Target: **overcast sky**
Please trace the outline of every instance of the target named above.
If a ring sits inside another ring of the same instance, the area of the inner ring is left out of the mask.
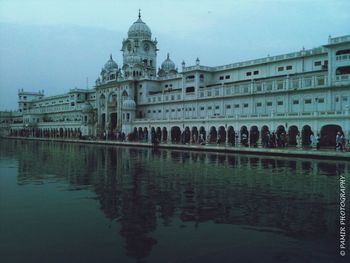
[[[187,66],[195,64],[195,58],[199,57],[202,65],[214,66],[252,59],[298,51],[304,47],[308,49],[326,44],[329,34],[333,37],[350,34],[350,0],[344,0],[176,0],[115,0],[111,1],[97,0],[0,0],[0,110],[15,110],[17,106],[17,93],[19,88],[28,91],[44,90],[46,95],[62,94],[75,87],[86,88],[88,79],[88,87],[92,87],[104,64],[112,53],[118,65],[122,66],[121,42],[127,35],[128,28],[136,21],[140,7],[142,19],[152,29],[152,38],[157,38],[159,51],[157,63],[158,67],[166,57],[166,53],[170,52],[170,57],[180,69],[183,59]]]

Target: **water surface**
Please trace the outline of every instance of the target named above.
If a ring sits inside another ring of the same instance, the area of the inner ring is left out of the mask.
[[[223,154],[144,149],[49,142],[10,140],[0,140],[0,262],[342,262],[339,253],[339,176],[345,175],[349,186],[350,162],[252,156],[233,154],[227,155]]]

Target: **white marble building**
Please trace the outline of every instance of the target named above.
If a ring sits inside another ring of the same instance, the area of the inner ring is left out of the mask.
[[[327,43],[317,48],[262,58],[214,67],[202,66],[198,57],[193,66],[186,66],[184,61],[179,71],[168,55],[157,70],[157,40],[153,38],[150,28],[142,21],[140,13],[138,18],[129,28],[126,39],[121,41],[121,50],[123,54],[122,64],[118,65],[111,56],[102,69],[93,89],[74,89],[65,94],[46,98],[42,92],[19,92],[19,113],[23,118],[23,123],[16,123],[6,124],[15,135],[23,128],[31,128],[29,133],[34,136],[60,136],[80,135],[85,136],[95,136],[107,133],[113,134],[117,131],[122,131],[126,134],[133,133],[134,139],[143,139],[145,135],[153,131],[160,141],[178,141],[182,138],[185,142],[194,141],[202,134],[207,138],[210,133],[214,142],[219,135],[223,141],[232,142],[233,134],[240,136],[244,133],[257,139],[262,137],[268,131],[288,134],[291,144],[295,144],[295,138],[298,133],[304,137],[303,141],[306,145],[311,132],[320,134],[322,144],[333,145],[336,132],[342,131],[348,139],[350,135],[350,35],[335,38],[329,37]],[[180,134],[185,134],[185,140]]]

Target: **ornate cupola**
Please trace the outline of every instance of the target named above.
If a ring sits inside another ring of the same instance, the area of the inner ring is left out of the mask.
[[[138,19],[131,25],[128,31],[128,38],[123,40],[122,44],[123,60],[123,65],[122,69],[124,73],[125,78],[141,78],[156,77],[156,72],[157,44],[157,39],[152,40],[152,34],[150,29],[147,24],[143,22],[141,18],[141,13],[139,9]]]
[[[96,84],[97,86],[105,83],[111,81],[117,80],[117,79],[119,75],[119,71],[117,63],[113,60],[112,54],[111,54],[109,59],[101,70],[100,77],[96,80]]]
[[[167,55],[166,61],[165,59],[161,66],[161,67],[158,72],[158,75],[161,77],[174,74],[177,74],[178,72],[174,62],[170,59],[169,52]]]

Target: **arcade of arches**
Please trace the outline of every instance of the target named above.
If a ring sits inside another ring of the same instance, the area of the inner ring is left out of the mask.
[[[284,145],[295,146],[301,144],[306,146],[311,144],[311,135],[319,135],[321,146],[331,147],[335,146],[336,136],[338,132],[343,133],[343,129],[341,126],[334,124],[323,125],[320,130],[314,130],[311,126],[307,125],[300,127],[293,125],[286,127],[282,125],[272,128],[265,125],[260,128],[255,125],[249,127],[242,125],[239,130],[235,130],[233,126],[211,126],[208,130],[203,126],[198,127],[196,126],[191,127],[187,126],[182,129],[178,126],[173,126],[170,128],[158,126],[150,128],[151,132],[158,141],[159,142],[184,143],[200,143],[201,140],[207,143],[226,143],[234,145],[239,144],[247,146],[257,147],[259,145],[263,145],[267,137],[273,134],[276,136],[277,146],[283,146],[278,144],[284,142]],[[142,140],[148,137],[148,127],[139,127],[134,129],[133,136],[133,140]]]
[[[10,136],[36,137],[51,138],[81,138],[81,136],[82,132],[81,132],[80,128],[26,128],[24,129],[14,129],[10,130]]]
[[[312,127],[306,124],[300,128],[294,125],[287,127],[280,125],[273,129],[265,125],[260,128],[254,125],[250,127],[242,125],[239,130],[235,130],[233,126],[211,126],[208,130],[203,126],[198,127],[196,126],[191,127],[187,126],[183,129],[178,126],[172,126],[170,129],[166,127],[135,127],[132,133],[127,135],[130,141],[147,141],[152,138],[156,139],[160,143],[199,143],[203,142],[210,143],[225,143],[233,145],[240,144],[246,146],[256,147],[260,145],[267,147],[265,144],[266,138],[274,134],[276,138],[277,146],[283,146],[287,145],[291,146],[300,145],[311,145],[310,136],[319,134],[320,140],[320,145],[326,147],[334,147],[337,133],[343,133],[343,128],[335,124],[323,125],[319,131],[314,130]],[[10,136],[29,136],[33,137],[62,138],[81,138],[81,132],[80,128],[47,128],[34,128],[14,129],[10,131]],[[279,145],[279,142],[284,142],[283,144]]]

